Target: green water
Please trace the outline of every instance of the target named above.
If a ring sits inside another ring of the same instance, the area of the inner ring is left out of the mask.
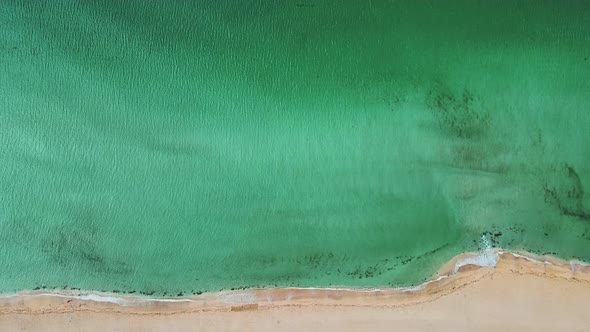
[[[0,293],[39,288],[75,288],[165,296],[244,287],[321,286],[375,287],[412,285],[422,282],[455,254],[480,249],[482,235],[496,246],[590,261],[590,197],[583,192],[590,184],[590,3],[582,1],[212,1],[2,1],[0,10]]]

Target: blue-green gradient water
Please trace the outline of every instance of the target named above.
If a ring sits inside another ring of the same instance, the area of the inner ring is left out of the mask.
[[[590,141],[590,4],[586,1],[278,1],[274,0],[116,1],[0,1],[0,293],[39,288],[72,288],[167,296],[245,287],[324,286],[370,287],[420,284],[455,254],[477,250],[483,235],[496,246],[589,261],[590,253]]]

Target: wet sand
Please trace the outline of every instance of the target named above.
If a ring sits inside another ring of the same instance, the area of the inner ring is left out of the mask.
[[[521,256],[500,252],[495,266],[483,267],[470,264],[462,266],[453,274],[458,262],[468,262],[470,254],[457,257],[443,267],[434,281],[415,288],[350,290],[342,289],[283,289],[245,290],[214,293],[168,301],[152,300],[129,297],[110,297],[104,294],[67,293],[59,294],[24,293],[0,298],[0,331],[193,331],[201,330],[210,331],[332,330],[345,331],[378,330],[449,331],[476,329],[483,331],[548,331],[558,330],[588,331],[587,305],[590,301],[590,267],[573,262],[567,262],[548,257]]]

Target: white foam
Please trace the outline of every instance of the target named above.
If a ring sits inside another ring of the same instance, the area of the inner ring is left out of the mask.
[[[33,294],[30,296],[45,296],[58,297],[88,301],[108,303],[112,303],[124,306],[131,305],[142,304],[146,304],[152,302],[194,302],[190,299],[159,299],[151,298],[129,297],[116,297],[94,293],[65,294],[53,293],[41,293],[39,294]],[[18,294],[11,296],[19,296]]]
[[[422,290],[425,286],[431,283],[436,282],[449,277],[448,275],[442,275],[435,279],[428,281],[416,286],[405,287],[399,288],[398,289],[403,292],[410,292]]]
[[[478,254],[473,256],[467,257],[458,261],[455,265],[453,272],[455,275],[462,266],[470,265],[474,265],[484,267],[491,267],[496,266],[499,259],[498,253],[493,250],[490,241],[483,235],[481,241],[485,249]]]
[[[76,299],[87,300],[97,302],[107,302],[119,304],[123,304],[124,300],[123,298],[119,298],[107,296],[96,294],[85,294],[71,295],[55,293],[42,293],[38,294],[33,294],[29,296],[42,296],[59,297],[63,298]]]
[[[87,300],[97,302],[108,302],[112,303],[121,304],[125,301],[121,298],[112,297],[108,296],[104,296],[96,294],[84,294],[86,295],[81,295],[76,298],[83,300]]]
[[[499,253],[500,255],[505,254],[509,254],[513,256],[518,258],[522,258],[532,262],[546,264],[552,264],[551,262],[545,261],[542,262],[533,258],[515,253],[509,252],[500,251]]]

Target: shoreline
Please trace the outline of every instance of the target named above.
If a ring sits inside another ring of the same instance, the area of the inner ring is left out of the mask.
[[[169,314],[191,312],[233,311],[265,309],[285,306],[289,307],[302,306],[404,307],[433,301],[489,277],[498,271],[507,272],[518,275],[533,275],[551,279],[558,278],[570,281],[585,282],[590,289],[590,264],[574,260],[567,261],[551,256],[540,256],[521,251],[510,251],[496,248],[482,251],[460,254],[442,266],[430,280],[415,286],[392,288],[316,288],[310,287],[268,288],[213,292],[199,295],[174,298],[152,298],[122,294],[103,293],[91,291],[87,292],[78,290],[49,292],[45,291],[24,291],[12,294],[0,294],[0,315],[15,313],[62,313],[80,311],[103,312],[114,312],[132,314]]]
[[[520,252],[508,252],[497,249],[488,258],[497,256],[493,266],[479,266],[465,262],[482,262],[475,253],[459,255],[444,265],[433,279],[416,287],[376,289],[332,288],[296,288],[258,289],[210,293],[179,299],[135,299],[119,295],[86,293],[87,298],[74,294],[27,294],[21,293],[0,297],[0,330],[13,331],[155,331],[300,331],[389,331],[396,329],[407,331],[441,332],[472,331],[584,331],[588,330],[587,303],[590,298],[590,265],[581,262],[561,260],[553,257],[530,255]],[[449,276],[442,274],[456,269],[456,273]]]

